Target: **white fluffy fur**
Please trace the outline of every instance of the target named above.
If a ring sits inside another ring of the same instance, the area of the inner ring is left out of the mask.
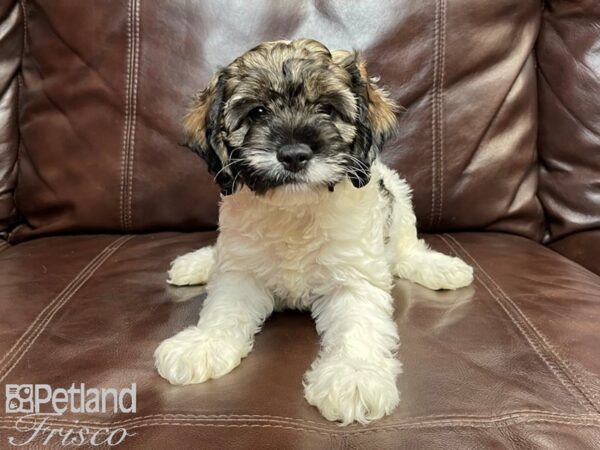
[[[208,282],[207,295],[197,324],[162,342],[155,352],[156,367],[161,375],[174,384],[198,383],[224,375],[236,367],[252,348],[254,337],[272,310],[287,308],[310,309],[323,343],[320,354],[304,377],[304,388],[307,401],[318,408],[326,419],[347,424],[354,422],[366,423],[390,413],[400,400],[396,379],[402,368],[396,356],[399,340],[393,316],[393,300],[390,294],[394,274],[432,289],[456,289],[470,284],[473,277],[472,269],[459,259],[435,252],[417,238],[416,221],[411,202],[409,185],[377,160],[371,169],[372,177],[367,186],[357,189],[348,181],[340,182],[332,193],[325,188],[317,190],[301,190],[283,186],[260,197],[245,188],[223,199],[220,210],[220,233],[215,247],[204,248],[176,258],[169,273],[169,283],[183,285]],[[380,180],[386,186],[388,194],[380,188]]]
[[[168,273],[167,283],[178,286],[191,285],[206,284],[213,269],[215,260],[215,254],[214,247],[210,246],[185,254],[179,257],[173,262],[171,268]]]

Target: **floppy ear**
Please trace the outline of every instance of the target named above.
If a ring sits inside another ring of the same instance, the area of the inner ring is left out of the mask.
[[[357,100],[357,108],[356,125],[357,131],[354,144],[355,155],[361,163],[361,167],[357,167],[357,170],[348,175],[355,187],[361,187],[367,184],[370,178],[370,166],[380,151],[385,141],[395,134],[396,126],[396,116],[397,106],[386,91],[376,85],[376,79],[369,78],[364,60],[357,52],[350,52],[342,50],[332,52],[333,61],[347,71],[350,77],[351,88]]]
[[[228,195],[233,193],[234,188],[233,184],[234,176],[230,167],[228,168],[230,151],[222,137],[222,117],[227,76],[224,72],[218,72],[213,77],[207,87],[196,96],[189,111],[184,120],[184,128],[186,136],[186,146],[198,153],[207,163],[209,172],[215,176],[215,181],[219,184],[222,195]]]

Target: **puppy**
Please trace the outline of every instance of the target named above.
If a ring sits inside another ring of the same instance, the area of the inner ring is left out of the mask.
[[[162,342],[154,354],[159,375],[178,385],[198,383],[223,376],[235,368],[252,349],[254,337],[272,311],[287,308],[310,310],[321,338],[321,351],[304,378],[305,399],[331,421],[366,423],[391,413],[400,400],[396,380],[402,366],[395,355],[400,342],[393,316],[393,300],[390,294],[394,275],[433,289],[456,289],[472,283],[472,269],[459,259],[435,252],[418,238],[409,185],[377,159],[383,143],[394,132],[396,107],[391,98],[368,77],[364,62],[357,53],[329,49],[315,40],[263,42],[214,75],[207,88],[198,95],[184,123],[190,147],[200,153],[221,189],[220,234],[214,247],[206,247],[177,258],[170,269],[168,282],[175,285],[207,284],[208,293],[197,324]]]

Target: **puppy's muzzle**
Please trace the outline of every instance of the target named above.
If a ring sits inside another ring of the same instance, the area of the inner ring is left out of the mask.
[[[291,172],[298,172],[306,167],[309,161],[313,156],[313,152],[310,146],[303,144],[288,144],[280,147],[277,153],[277,159],[283,166],[287,170]]]

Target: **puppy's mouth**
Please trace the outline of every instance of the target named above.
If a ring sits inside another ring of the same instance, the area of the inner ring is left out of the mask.
[[[288,167],[277,159],[276,155],[265,152],[248,151],[241,157],[242,161],[239,168],[241,172],[240,176],[249,189],[260,195],[270,190],[285,186],[289,187],[293,190],[300,190],[326,188],[331,189],[344,178],[347,169],[342,161],[316,156],[301,167]]]

